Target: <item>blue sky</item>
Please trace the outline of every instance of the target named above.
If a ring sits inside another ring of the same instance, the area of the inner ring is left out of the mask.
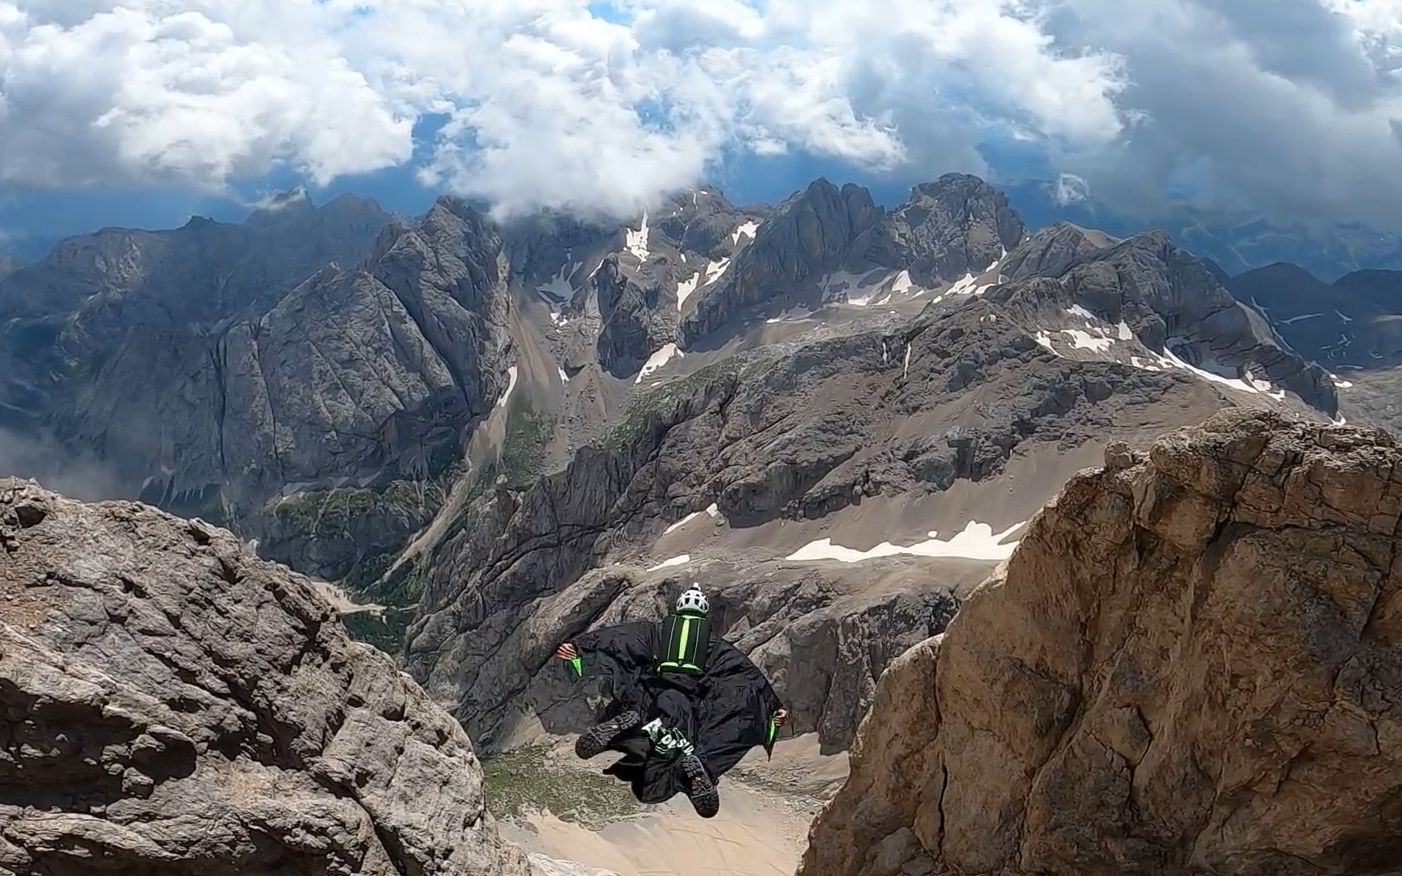
[[[956,169],[999,181],[1062,176],[1122,213],[1151,217],[1184,196],[1204,208],[1230,207],[1282,221],[1358,222],[1402,232],[1402,7],[1394,0],[996,0],[884,0],[882,15],[845,0],[213,0],[185,10],[164,0],[0,0],[0,248],[111,225],[170,227],[195,214],[236,221],[264,194],[304,185],[319,202],[352,191],[403,213],[419,213],[441,191],[477,198],[503,217],[546,207],[613,219],[632,216],[672,190],[717,183],[736,201],[777,201],[818,176],[868,185],[882,203],[896,203],[913,183]]]

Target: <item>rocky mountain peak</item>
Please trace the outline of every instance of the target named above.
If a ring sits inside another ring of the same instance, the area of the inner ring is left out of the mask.
[[[1060,355],[1099,355],[1117,352],[1121,341],[1142,344],[1151,355],[1136,354],[1118,358],[1135,367],[1172,368],[1244,393],[1284,399],[1283,386],[1313,408],[1334,417],[1338,410],[1337,392],[1328,372],[1283,345],[1260,315],[1241,306],[1202,263],[1159,233],[1144,234],[1103,248],[1065,228],[1040,234],[1012,256],[1013,266],[1025,272],[1029,260],[1045,262],[1049,268],[1060,268],[1071,258],[1070,265],[1053,277],[1034,274],[992,290],[988,295],[1020,315],[1030,330],[1046,333],[1045,343]],[[1053,328],[1072,341],[1059,351],[1050,333]]]
[[[856,240],[882,218],[882,211],[866,189],[848,183],[840,189],[822,177],[784,202],[759,227],[752,242],[735,256],[722,280],[702,293],[695,310],[684,320],[684,335],[688,341],[698,339],[720,328],[749,307],[779,301],[820,301],[822,293],[815,282],[824,272],[838,267]]]
[[[1383,874],[1396,868],[1402,824],[1402,715],[1385,692],[1402,685],[1402,583],[1396,558],[1402,521],[1402,452],[1386,434],[1237,411],[1161,438],[1146,456],[1111,444],[1103,469],[1078,475],[1032,523],[1012,558],[965,603],[946,633],[907,652],[886,673],[853,750],[851,781],[817,820],[801,875],[935,874],[1240,873]]]
[[[1057,223],[1037,231],[1019,244],[1000,264],[1000,273],[1013,281],[1033,276],[1058,277],[1065,273],[1072,265],[1115,245],[1116,241],[1103,233],[1091,231],[1070,223]]]
[[[864,247],[858,247],[848,265],[872,264],[907,270],[912,281],[921,286],[933,287],[985,272],[1021,242],[1026,232],[1021,217],[1011,208],[1005,196],[979,178],[963,174],[949,174],[914,187],[910,199],[883,218]]]
[[[301,187],[290,190],[276,193],[263,201],[248,218],[247,224],[251,226],[265,226],[305,220],[316,213],[318,209],[309,193]]]

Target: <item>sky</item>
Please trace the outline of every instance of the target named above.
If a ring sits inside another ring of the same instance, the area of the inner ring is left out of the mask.
[[[911,184],[952,170],[978,173],[996,182],[1033,176],[1055,180],[1067,198],[1092,196],[1130,214],[1152,216],[1174,195],[1208,207],[1247,209],[1278,221],[1357,222],[1402,232],[1402,0],[612,0],[0,0],[0,243],[59,236],[107,225],[172,226],[195,214],[236,220],[270,192],[305,185],[317,200],[356,191],[406,214],[420,211],[441,191],[481,199],[501,219],[548,207],[603,219],[633,216],[668,193],[705,182],[719,184],[736,202],[777,201],[817,176],[865,184],[890,204]]]

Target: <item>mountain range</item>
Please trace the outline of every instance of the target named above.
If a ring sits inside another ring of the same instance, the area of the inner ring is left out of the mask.
[[[1210,208],[1183,200],[1170,200],[1156,208],[1132,212],[1114,208],[1096,198],[1082,179],[1064,176],[1056,180],[1024,180],[1011,183],[1006,188],[1013,203],[1034,228],[1066,221],[1127,237],[1148,228],[1160,228],[1197,257],[1219,264],[1228,274],[1238,274],[1282,262],[1293,263],[1320,277],[1331,280],[1356,271],[1372,269],[1402,271],[1402,236],[1358,223],[1312,223],[1301,221],[1275,221],[1245,209]]]
[[[1032,773],[1054,768],[1086,799],[1133,781],[1119,761],[1141,763],[1164,709],[1254,708],[1238,675],[1208,704],[1143,688],[1136,679],[1182,670],[1171,689],[1185,691],[1236,629],[1269,640],[1259,617],[1233,601],[1213,606],[1223,630],[1182,632],[1196,652],[1170,663],[1173,642],[1134,625],[1179,617],[1188,587],[1243,587],[1247,560],[1279,549],[1278,572],[1348,551],[1349,576],[1329,598],[1276,593],[1281,612],[1350,607],[1310,654],[1278,645],[1306,673],[1333,672],[1362,651],[1397,513],[1390,436],[1361,426],[1402,429],[1402,273],[1370,268],[1328,282],[1296,264],[1233,272],[1156,229],[1124,234],[1063,222],[1035,228],[1004,193],[971,175],[949,174],[913,188],[906,202],[886,210],[864,188],[819,179],[778,205],[734,205],[715,187],[684,191],[619,225],[545,213],[502,224],[471,203],[445,196],[421,217],[400,218],[351,196],[318,207],[300,192],[272,201],[239,226],[197,219],[172,231],[107,230],[62,242],[47,256],[0,276],[0,419],[12,473],[45,479],[100,470],[102,492],[201,519],[187,524],[124,501],[89,509],[14,480],[0,485],[0,540],[25,552],[11,602],[69,619],[43,628],[47,650],[14,671],[38,687],[54,653],[129,651],[145,741],[111,753],[113,800],[174,778],[194,796],[220,786],[194,764],[234,762],[241,781],[279,770],[320,813],[312,834],[355,823],[358,838],[316,855],[401,859],[447,823],[401,840],[397,751],[358,773],[354,755],[321,756],[351,720],[343,745],[374,749],[380,719],[463,746],[438,718],[444,708],[487,756],[568,733],[590,710],[547,665],[556,644],[599,624],[657,617],[683,582],[705,582],[715,631],[736,643],[781,689],[796,730],[830,758],[856,748],[851,789],[824,817],[814,847],[850,872],[1022,872],[1007,842],[1022,829],[1070,872],[1095,872],[1108,854],[1128,871],[1191,858],[1188,827],[1107,810],[1133,841],[1107,850]],[[987,758],[1008,780],[992,790],[975,776],[978,692],[1007,688],[1041,723],[1000,729]],[[524,864],[488,830],[471,768],[442,791],[473,835],[442,853]],[[1215,785],[1180,773],[1222,740],[1207,733],[1166,747],[1166,767],[1196,818],[1231,821]],[[902,728],[952,702],[962,718],[925,725],[916,794],[862,757],[916,739]],[[279,604],[255,657],[326,696],[226,669],[267,593]],[[1357,710],[1377,726],[1380,707],[1357,688],[1326,730],[1340,765],[1368,747]],[[988,838],[955,817],[934,825],[929,789],[950,782],[952,798],[999,807]],[[169,673],[205,693],[177,696],[159,683],[160,641],[176,637],[184,657]],[[1342,860],[1262,828],[1272,858]],[[330,604],[353,635],[390,653],[412,682],[343,641]],[[1252,789],[1303,758],[1300,747],[1242,774]],[[232,595],[200,628],[178,621],[225,585]],[[233,723],[182,709],[208,697],[238,702]],[[260,815],[233,799],[235,834],[257,834]],[[1227,567],[1211,564],[1246,531],[1260,537]],[[55,747],[68,737],[58,717],[33,731]],[[941,635],[970,686],[943,675]],[[1154,603],[1138,603],[1128,579],[1154,581]],[[67,548],[87,539],[101,548],[97,566]],[[14,861],[49,854],[28,833]],[[1075,726],[1075,750],[1042,751]],[[84,715],[97,734],[115,733],[107,715]],[[0,800],[0,819],[39,830]],[[1361,606],[1363,633],[1337,648]],[[307,718],[295,731],[277,715],[290,709]],[[1009,665],[1027,689],[992,678]],[[874,787],[886,809],[852,800]],[[1304,739],[1282,721],[1269,738]],[[1170,820],[1179,800],[1152,798]]]
[[[1373,270],[1325,285],[1300,268],[1274,266],[1232,277],[1155,231],[1123,238],[1063,222],[1032,232],[1006,195],[973,176],[951,174],[913,188],[906,203],[886,211],[863,188],[819,180],[778,205],[733,206],[716,188],[682,192],[629,223],[614,226],[546,213],[501,226],[468,202],[443,197],[422,217],[403,220],[351,196],[317,207],[300,191],[268,203],[240,226],[198,220],[168,232],[109,230],[62,242],[51,254],[0,279],[5,368],[0,404],[7,435],[44,448],[52,468],[100,465],[109,491],[233,527],[268,557],[347,586],[357,598],[389,607],[355,616],[362,635],[403,654],[409,668],[489,743],[549,693],[481,682],[514,659],[509,635],[548,613],[561,634],[604,617],[620,596],[676,574],[706,576],[729,623],[779,654],[789,633],[764,632],[805,616],[820,630],[862,616],[870,657],[851,676],[810,679],[813,702],[846,702],[812,718],[833,746],[848,741],[885,660],[930,630],[1055,488],[1114,436],[1138,444],[1225,407],[1268,408],[1394,426],[1400,275]],[[934,586],[909,578],[912,564],[943,568]],[[871,563],[840,562],[876,550]]]

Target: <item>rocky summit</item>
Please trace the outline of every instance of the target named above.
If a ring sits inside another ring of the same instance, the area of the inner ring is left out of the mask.
[[[1402,860],[1402,717],[1395,694],[1402,682],[1402,528],[1402,449],[1381,431],[1316,425],[1265,413],[1230,412],[1161,438],[1146,454],[1112,444],[1103,468],[1076,476],[1030,525],[1013,557],[968,600],[945,634],[917,645],[889,667],[852,751],[852,779],[816,822],[800,874],[830,876],[917,874],[1394,874]]]

